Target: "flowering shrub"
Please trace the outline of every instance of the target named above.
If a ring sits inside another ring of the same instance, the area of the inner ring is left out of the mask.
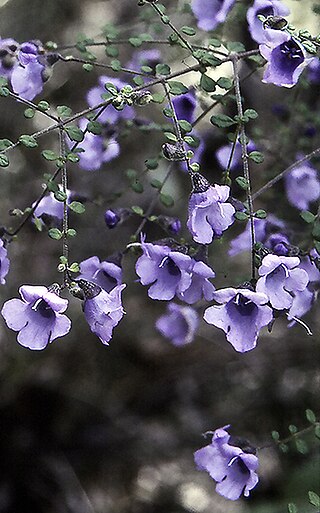
[[[35,184],[30,205],[11,209],[10,220],[3,214],[0,243],[0,284],[10,283],[9,256],[26,229],[34,230],[41,241],[47,236],[59,246],[54,285],[40,269],[33,273],[32,284],[19,287],[21,299],[6,299],[1,312],[8,329],[18,332],[17,343],[32,350],[40,350],[71,331],[71,320],[64,314],[70,301],[75,310],[79,301],[88,327],[111,352],[119,331],[134,308],[131,294],[148,286],[146,297],[167,309],[154,323],[158,332],[175,346],[177,353],[195,345],[204,336],[237,353],[257,351],[277,329],[301,330],[301,339],[314,332],[315,319],[300,319],[317,307],[320,278],[320,207],[319,145],[314,142],[320,128],[319,117],[311,110],[318,82],[320,37],[290,24],[285,0],[257,0],[239,10],[235,0],[216,1],[194,0],[186,2],[180,13],[191,25],[172,20],[170,8],[156,0],[140,0],[138,4],[145,31],[130,37],[120,37],[117,27],[105,27],[101,41],[85,37],[66,47],[55,42],[28,41],[20,43],[9,37],[0,40],[0,101],[15,100],[29,122],[42,116],[48,126],[19,134],[16,140],[0,139],[0,167],[13,169],[15,148],[39,149],[44,169],[42,190]],[[258,484],[258,459],[264,452],[229,434],[229,425],[211,432],[212,443],[194,453],[197,469],[207,471],[216,484],[217,493],[232,501],[248,495]],[[46,83],[60,66],[72,63],[82,65],[84,74],[104,73],[91,80],[80,111],[74,113],[69,105],[57,105],[46,91]],[[271,130],[258,119],[265,111],[246,90],[246,79],[266,97],[268,116],[276,116]],[[242,27],[249,49],[221,29],[230,22]],[[282,105],[270,105],[270,87],[275,95],[282,88],[283,99],[292,87],[299,91]],[[319,438],[319,422],[309,408],[306,415],[310,424],[300,435],[314,431]],[[103,254],[93,254],[94,241],[106,237]],[[285,447],[288,441],[273,433],[274,445]],[[86,222],[86,213],[95,207],[94,222]],[[96,46],[105,49],[104,59],[96,55]],[[299,210],[301,215],[293,220],[286,213]],[[129,44],[130,56],[118,49]],[[291,428],[292,437],[299,440],[300,432]],[[130,168],[123,170],[124,159],[130,160]],[[298,139],[292,149],[292,130]],[[313,505],[318,504],[316,494],[312,491]],[[297,513],[294,504],[288,513]],[[297,104],[298,93],[304,98]]]

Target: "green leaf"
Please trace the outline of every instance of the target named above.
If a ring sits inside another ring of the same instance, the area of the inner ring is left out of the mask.
[[[303,439],[297,438],[295,441],[297,451],[302,454],[307,454],[309,450],[308,447],[307,443]]]
[[[163,103],[164,99],[165,99],[165,95],[158,93],[153,93],[152,98],[153,96],[153,102],[155,103],[159,103],[159,104]]]
[[[279,441],[280,437],[280,435],[278,431],[274,430],[271,433],[271,435],[274,441]]]
[[[118,57],[119,53],[119,51],[117,47],[113,45],[107,45],[105,48],[105,52],[107,56],[112,57]]]
[[[255,217],[259,219],[265,219],[267,217],[267,213],[266,211],[262,209],[258,209],[254,214]]]
[[[194,136],[187,135],[183,137],[184,142],[186,142],[189,146],[193,148],[197,148],[199,146],[200,142],[199,138]]]
[[[161,189],[162,187],[162,182],[160,180],[156,179],[152,179],[150,183],[151,186],[157,189]]]
[[[90,121],[87,125],[87,131],[95,135],[100,135],[102,132],[102,126],[100,122],[96,121]]]
[[[82,65],[83,70],[87,72],[89,72],[93,71],[94,67],[92,64],[86,63]]]
[[[25,109],[24,113],[24,117],[28,119],[32,119],[34,116],[36,111],[32,108],[28,108],[26,109]]]
[[[47,101],[41,100],[38,104],[38,108],[41,110],[45,112],[46,111],[50,109],[50,105]]]
[[[305,414],[308,421],[312,424],[314,424],[316,421],[316,417],[314,412],[310,409],[306,409]]]
[[[174,95],[179,95],[184,94],[188,92],[188,88],[182,83],[178,81],[170,81],[168,82],[170,93]]]
[[[247,181],[244,177],[240,176],[238,177],[237,177],[235,181],[236,181],[237,185],[243,189],[246,190],[248,189],[249,185]]]
[[[54,192],[54,196],[57,201],[63,202],[67,199],[67,195],[61,190],[59,189]]]
[[[154,170],[158,168],[159,164],[158,159],[154,158],[153,159],[151,158],[152,159],[147,159],[145,162],[146,167],[150,170]]]
[[[177,138],[176,135],[170,132],[164,132],[165,137],[171,142],[177,142]]]
[[[54,151],[50,150],[43,150],[41,153],[44,158],[49,161],[54,161],[58,159],[59,157]]]
[[[163,75],[168,75],[171,73],[171,69],[170,69],[169,65],[160,63],[158,64],[157,64],[155,68],[156,74]]]
[[[163,205],[167,207],[172,207],[174,205],[174,201],[172,197],[171,196],[167,194],[161,193],[159,197],[160,200]]]
[[[253,151],[249,153],[248,157],[253,161],[258,164],[263,162],[264,160],[264,156],[261,152],[255,151]]]
[[[313,237],[318,241],[320,241],[320,219],[316,219],[313,226],[312,233]]]
[[[43,224],[41,220],[41,219],[37,218],[39,217],[33,216],[33,219],[34,225],[39,232],[41,232],[43,228]]]
[[[219,115],[214,115],[210,118],[210,122],[214,125],[221,128],[225,128],[233,125],[236,124],[235,120],[230,117],[230,116],[223,114],[217,114]]]
[[[307,210],[305,210],[300,212],[300,216],[305,222],[309,224],[314,222],[316,216],[309,211]]]
[[[8,139],[0,139],[0,151],[2,151],[6,149],[7,148],[8,148],[14,144],[13,142]]]
[[[234,215],[235,218],[240,221],[245,221],[249,219],[249,215],[245,212],[237,211]]]
[[[293,503],[289,503],[288,506],[288,513],[298,513],[298,511],[297,506]]]
[[[60,240],[62,237],[62,232],[57,228],[51,228],[48,232],[49,237],[55,240]]]
[[[135,179],[130,184],[131,189],[135,192],[138,193],[142,193],[144,190],[142,183],[139,180]]]
[[[227,42],[226,45],[225,45],[230,52],[243,52],[246,50],[244,45],[240,42],[235,42],[229,41],[231,42]]]
[[[315,427],[314,432],[315,436],[319,439],[320,439],[320,426],[318,423]]]
[[[61,119],[65,119],[71,116],[72,112],[71,108],[67,106],[63,105],[61,106],[57,106],[57,111],[58,115]]]
[[[144,84],[144,81],[142,76],[136,76],[133,78],[133,82],[138,86],[140,86]]]
[[[141,38],[137,37],[132,37],[130,38],[129,39],[129,43],[134,47],[140,47],[142,43],[143,42]]]
[[[194,36],[196,34],[196,30],[192,27],[188,26],[184,26],[181,28],[181,32],[189,36]]]
[[[214,92],[216,88],[216,82],[206,74],[202,74],[201,77],[200,82],[200,86],[204,91],[209,92]]]
[[[222,88],[227,90],[231,88],[233,84],[232,80],[230,78],[224,77],[220,77],[217,82],[217,85]]]
[[[19,142],[25,146],[29,148],[33,148],[38,146],[37,140],[32,136],[28,135],[21,135],[19,138]]]
[[[297,426],[293,425],[289,425],[288,428],[290,433],[293,434],[297,432],[298,430]]]
[[[125,171],[127,178],[130,180],[136,179],[137,173],[137,171],[133,169],[129,169]]]
[[[77,233],[75,229],[70,228],[70,229],[67,230],[67,237],[75,237]]]
[[[82,131],[78,126],[74,125],[71,125],[64,128],[69,137],[72,141],[80,142],[83,141],[84,137],[84,135]]]
[[[7,156],[2,154],[0,154],[0,167],[5,167],[9,166],[9,160]]]
[[[258,117],[258,113],[253,109],[246,109],[244,113],[244,117],[245,116],[248,118],[252,119],[256,119]]]
[[[144,214],[144,213],[143,209],[139,206],[132,206],[131,209],[134,213],[140,216],[143,216]]]
[[[308,494],[308,496],[310,504],[311,504],[317,508],[320,508],[320,498],[318,494],[312,491],[309,491]]]
[[[179,120],[178,123],[180,127],[183,131],[187,133],[192,131],[193,127],[192,126],[188,121],[184,120]]]
[[[113,59],[110,64],[111,64],[112,70],[116,72],[121,70],[121,62],[117,59]]]
[[[68,268],[69,271],[75,273],[81,272],[80,271],[80,267],[78,262],[73,262]]]
[[[10,90],[6,87],[2,86],[4,87],[0,87],[0,96],[5,97],[9,96],[10,92]]]
[[[221,41],[215,38],[210,38],[208,41],[208,45],[211,46],[216,47],[214,48],[219,48],[221,45],[222,44]]]
[[[71,152],[67,154],[66,157],[67,160],[73,163],[75,163],[79,162],[80,158],[78,155],[72,152]]]
[[[77,201],[72,201],[68,206],[71,210],[78,214],[81,214],[85,212],[85,207],[82,203]]]

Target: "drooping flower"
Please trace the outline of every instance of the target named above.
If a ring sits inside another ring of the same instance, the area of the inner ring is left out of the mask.
[[[103,101],[102,95],[107,93],[107,92],[104,86],[108,83],[111,83],[119,90],[127,84],[119,79],[112,77],[104,76],[100,76],[98,80],[99,85],[92,88],[88,91],[87,96],[87,100],[90,107],[97,105]],[[113,106],[109,105],[98,117],[98,121],[102,123],[108,123],[114,125],[121,119],[132,119],[134,116],[134,109],[131,107],[126,105],[123,110],[116,110]]]
[[[263,259],[258,271],[260,277],[257,282],[256,288],[257,292],[266,294],[273,308],[279,310],[288,309],[292,306],[293,298],[293,293],[304,290],[307,286],[309,280],[307,272],[298,268],[301,260],[297,257],[280,256],[268,254]]]
[[[10,262],[7,256],[7,251],[4,245],[4,241],[0,238],[0,282],[2,285],[6,283],[5,278],[9,271],[10,263]]]
[[[79,166],[86,171],[96,171],[100,169],[103,164],[109,162],[118,156],[120,152],[120,147],[114,135],[109,135],[107,130],[105,129],[101,135],[96,135],[87,131],[84,135],[84,139],[81,143],[81,147],[84,151],[79,153]],[[85,130],[88,122],[87,120],[81,119],[79,125],[81,130]]]
[[[112,337],[114,327],[119,323],[123,316],[124,312],[121,300],[121,292],[127,286],[124,284],[118,285],[112,289],[109,293],[98,285],[86,280],[81,279],[76,281],[82,290],[83,290],[85,297],[83,308],[86,320],[92,332],[97,335],[103,344],[108,345]]]
[[[6,302],[3,307],[1,312],[9,328],[18,332],[17,341],[23,346],[33,350],[42,350],[50,343],[57,338],[65,335],[69,332],[71,325],[70,319],[62,313],[67,309],[68,301],[58,296],[57,292],[58,286],[49,288],[42,286],[35,286],[23,285],[19,290],[22,300],[14,298]]]
[[[215,237],[220,237],[225,230],[234,222],[234,217],[235,209],[231,204],[227,202],[230,192],[230,187],[223,185],[217,185],[211,186],[204,177],[198,173],[192,174],[193,186],[193,191],[190,196],[189,205],[187,226],[194,240],[201,244],[210,244]]]
[[[169,303],[167,307],[168,313],[160,317],[156,322],[156,327],[162,335],[172,341],[173,344],[177,346],[185,345],[191,343],[194,339],[195,334],[199,324],[199,317],[195,309],[189,306],[183,306],[173,303]]]
[[[251,491],[257,484],[259,480],[256,471],[258,467],[258,460],[255,448],[250,445],[246,440],[234,438],[230,436],[227,430],[230,426],[228,425],[216,430],[212,434],[212,439],[211,444],[204,447],[194,453],[194,459],[198,469],[208,472],[210,476],[217,482],[216,491],[225,498],[232,500],[238,500],[243,493],[247,498]]]
[[[306,51],[300,42],[286,32],[276,30],[266,29],[266,42],[259,46],[260,54],[268,61],[263,78],[263,82],[289,88],[293,87],[297,82],[301,73],[310,62],[311,59],[307,57]]]
[[[280,256],[289,256],[290,246],[291,246],[288,237],[284,234],[280,232],[278,233],[274,233],[268,236],[264,244],[266,248],[270,249],[273,254]]]
[[[214,300],[220,304],[219,306],[212,306],[206,309],[204,315],[204,320],[209,323],[223,330],[226,334],[226,338],[233,346],[236,351],[241,352],[249,351],[255,347],[260,329],[270,323],[273,317],[272,309],[267,305],[268,299],[266,294],[255,292],[248,289],[242,288],[237,289],[233,288],[226,288],[215,291],[213,295]]]
[[[142,242],[141,247],[144,254],[136,261],[136,271],[140,279],[141,284],[146,285],[151,285],[148,291],[149,298],[163,300],[171,300],[177,293],[185,291],[191,284],[191,275],[189,270],[192,266],[192,261],[191,257],[179,251],[172,250],[169,246]]]
[[[320,179],[317,170],[308,163],[303,163],[302,165],[294,169],[285,176],[285,185],[286,193],[289,203],[291,204],[300,210],[309,210],[309,204],[320,199]]]
[[[43,224],[50,225],[59,226],[63,218],[64,206],[63,201],[59,201],[54,197],[54,193],[51,193],[45,196],[41,199],[34,212],[34,216],[42,221]],[[72,200],[73,193],[69,190],[67,190],[67,204],[69,204]],[[34,207],[35,204],[31,205]]]
[[[76,280],[82,279],[93,283],[99,286],[109,293],[114,287],[119,286],[122,282],[122,270],[119,259],[111,260],[113,259],[101,261],[97,256],[93,256],[80,263],[80,274]]]
[[[263,27],[263,23],[258,19],[258,15],[262,15],[266,18],[269,16],[275,16],[284,17],[290,15],[290,10],[279,0],[255,0],[252,6],[248,9],[247,14],[247,19],[251,36],[253,40],[260,44],[263,43],[267,40],[266,36],[266,32]]]
[[[215,288],[209,279],[216,277],[214,271],[206,264],[202,261],[197,261],[192,258],[192,263],[189,269],[189,273],[191,274],[191,282],[188,288],[185,290],[177,293],[177,297],[183,301],[189,304],[193,304],[203,298],[208,301],[212,300]]]
[[[214,30],[217,26],[219,24],[224,22],[235,1],[236,0],[192,0],[191,7],[194,14],[197,20],[197,24],[200,29],[207,31]]]
[[[197,103],[195,95],[195,91],[192,87],[187,93],[175,96],[172,101],[175,111],[178,120],[185,120],[192,124],[195,119],[195,110],[197,106]]]

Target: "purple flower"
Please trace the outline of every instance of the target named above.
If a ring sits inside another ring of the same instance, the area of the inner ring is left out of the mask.
[[[248,9],[247,14],[247,19],[249,26],[249,28],[252,39],[259,43],[263,43],[267,40],[263,23],[258,19],[258,15],[262,15],[266,18],[269,16],[278,16],[282,17],[290,15],[290,10],[279,0],[255,0],[253,5]]]
[[[113,136],[108,137],[104,135],[95,135],[86,131],[83,141],[81,143],[81,148],[85,151],[78,154],[80,159],[79,166],[86,171],[95,171],[100,169],[103,164],[112,160],[118,156],[120,152],[119,144]],[[87,120],[82,119],[79,124],[81,130],[85,130],[87,124]]]
[[[197,261],[192,258],[192,268],[191,265],[188,271],[191,275],[191,282],[188,288],[185,290],[177,293],[177,297],[183,301],[189,304],[193,304],[198,301],[203,297],[208,301],[212,300],[215,288],[209,279],[216,277],[214,271],[207,265],[202,261]]]
[[[192,87],[187,93],[179,95],[174,97],[172,101],[176,114],[178,120],[185,120],[192,124],[195,119],[195,110],[197,106],[197,103],[195,95],[195,91]]]
[[[86,320],[87,321],[92,332],[97,335],[103,344],[108,345],[108,343],[112,337],[112,333],[114,328],[119,322],[122,319],[124,312],[121,301],[121,292],[126,286],[125,284],[119,285],[113,288],[109,293],[105,290],[91,282],[81,279],[76,281],[84,292],[85,298],[83,308]]]
[[[111,77],[105,76],[99,76],[99,86],[94,87],[89,90],[87,94],[87,100],[90,107],[93,107],[103,101],[102,95],[107,93],[104,85],[109,82],[119,89],[123,88],[127,84],[119,79]],[[123,110],[120,111],[115,109],[113,106],[109,105],[97,119],[102,123],[108,123],[112,125],[116,124],[120,119],[132,119],[134,116],[134,109],[129,106],[125,106]]]
[[[231,204],[226,202],[230,193],[230,187],[217,185],[211,186],[199,173],[194,173],[192,176],[194,188],[189,201],[189,206],[187,226],[194,240],[201,244],[208,244],[212,242],[213,238],[221,236],[223,232],[234,222],[234,217],[235,209]]]
[[[19,44],[15,40],[10,38],[0,39],[0,76],[4,76],[10,79],[14,67],[18,65],[18,62],[16,54]]]
[[[10,263],[10,262],[7,256],[7,251],[4,245],[4,241],[0,238],[0,282],[2,285],[6,283],[5,278],[9,271]]]
[[[307,273],[309,278],[309,282],[312,283],[316,282],[320,282],[320,272],[314,262],[315,259],[320,259],[320,256],[314,248],[310,252],[311,259],[309,256],[301,257],[301,262],[300,260],[299,268],[305,270]]]
[[[320,181],[317,170],[313,168],[310,164],[305,163],[294,169],[285,176],[285,185],[286,193],[289,203],[300,210],[309,210],[309,204],[319,199],[320,195]]]
[[[254,219],[254,225],[255,229],[256,239],[259,242],[265,243],[269,235],[284,229],[286,224],[271,214],[265,219]],[[250,222],[248,222],[244,231],[234,239],[231,241],[230,246],[228,253],[230,256],[234,256],[244,251],[250,250],[251,244],[250,226]]]
[[[93,256],[85,260],[80,263],[80,274],[77,279],[81,279],[86,280],[100,286],[102,288],[108,293],[115,287],[121,284],[122,280],[122,268],[116,263],[112,261],[105,260],[100,262],[99,258],[97,256]]]
[[[166,230],[175,235],[181,230],[181,222],[179,218],[169,217],[171,216],[159,215],[157,219],[157,223]]]
[[[297,40],[292,37],[286,32],[276,30],[266,29],[266,43],[259,46],[260,53],[268,62],[263,78],[263,82],[285,87],[290,88],[296,84],[300,75],[305,67],[310,63],[310,58],[308,58],[305,50],[302,44]]]
[[[318,57],[314,57],[311,61],[308,67],[308,78],[311,83],[316,84],[320,84],[320,60]]]
[[[54,291],[56,287],[49,288],[42,286],[35,286],[23,285],[19,290],[22,300],[18,299],[12,299],[6,302],[3,307],[1,312],[9,328],[18,332],[17,341],[23,346],[33,350],[42,350],[55,339],[65,335],[69,332],[71,325],[70,319],[62,313],[67,309],[68,301],[59,297]]]
[[[227,431],[230,426],[228,425],[216,430],[212,434],[212,439],[211,444],[204,447],[194,453],[194,459],[198,469],[208,472],[210,476],[217,482],[216,491],[225,498],[232,500],[237,500],[243,494],[247,497],[249,493],[257,484],[259,479],[256,473],[258,466],[258,459],[255,455],[256,450],[246,441],[242,439],[233,438]]]
[[[36,62],[31,62],[24,67],[20,66],[15,67],[12,73],[11,80],[13,91],[26,100],[33,100],[36,96],[42,92],[43,86],[43,82],[42,73],[44,69],[43,65]]]
[[[60,221],[63,219],[64,203],[55,199],[54,195],[55,194],[51,192],[50,194],[43,197],[40,201],[34,212],[34,216],[45,221],[47,217]],[[69,189],[67,192],[67,202],[70,203],[71,192]]]
[[[228,165],[233,145],[230,143],[223,146],[218,149],[215,154],[219,164],[221,168],[226,169]],[[242,157],[242,150],[241,145],[239,141],[237,141],[235,147],[230,167],[230,170],[234,170],[241,169]],[[256,146],[253,141],[249,141],[247,147],[247,152],[256,151]]]
[[[200,29],[207,31],[214,30],[218,24],[223,23],[236,0],[192,0],[191,7],[194,14],[197,19],[197,24]]]
[[[266,305],[268,298],[266,294],[253,291],[246,289],[225,288],[214,292],[214,299],[222,306],[212,306],[206,309],[204,316],[205,321],[223,330],[226,334],[227,340],[232,344],[236,351],[241,352],[249,351],[255,347],[258,335],[261,328],[269,324],[273,317],[272,309]]]
[[[160,317],[156,322],[156,327],[162,335],[172,341],[173,345],[179,346],[188,344],[193,341],[199,322],[199,318],[197,312],[189,306],[183,306],[173,303],[169,303],[167,307],[168,313]]]
[[[290,327],[295,324],[295,318],[299,319],[307,313],[311,308],[315,298],[315,293],[307,288],[303,289],[305,290],[295,292],[293,297],[292,304],[288,312],[287,318],[290,322],[288,326]]]
[[[136,271],[139,277],[142,285],[151,285],[148,291],[149,298],[163,300],[171,300],[177,293],[186,291],[191,284],[192,279],[189,270],[192,265],[192,261],[191,257],[178,251],[173,250],[169,247],[150,243],[146,243],[142,241],[141,246],[144,254],[136,261]]]
[[[267,295],[272,306],[278,310],[288,309],[292,306],[293,298],[292,293],[304,290],[307,286],[309,280],[307,272],[298,268],[301,260],[297,257],[290,257],[273,255],[269,254],[263,258],[259,271],[260,278],[258,279],[256,288],[257,292],[263,293]]]
[[[112,229],[115,228],[120,221],[120,217],[114,210],[108,209],[107,211],[106,209],[104,216],[105,222],[108,228]]]
[[[290,244],[289,240],[286,235],[285,235],[281,233],[273,233],[266,239],[264,245],[271,250],[273,254],[280,256],[288,256]]]

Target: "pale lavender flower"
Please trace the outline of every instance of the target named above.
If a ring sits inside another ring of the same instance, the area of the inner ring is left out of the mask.
[[[159,318],[156,322],[156,327],[162,335],[170,340],[174,345],[179,346],[185,345],[190,343],[194,340],[195,334],[199,324],[199,317],[195,309],[189,306],[183,306],[173,303],[169,303],[167,307],[167,313]]]
[[[267,83],[271,83],[275,85],[290,88],[296,84],[300,75],[306,66],[310,63],[311,59],[307,57],[306,51],[301,43],[286,32],[272,29],[266,29],[266,43],[259,46],[260,54],[268,61],[263,78],[263,82]]]
[[[149,298],[163,300],[171,300],[177,293],[186,291],[190,287],[192,280],[189,270],[192,266],[192,261],[191,257],[179,251],[172,250],[169,246],[142,242],[141,247],[144,254],[136,261],[136,271],[140,279],[141,285],[151,285],[148,291]]]
[[[269,254],[264,257],[258,271],[260,278],[258,279],[256,288],[257,292],[266,294],[273,308],[279,310],[288,309],[292,306],[293,298],[293,293],[304,290],[307,286],[309,280],[307,272],[298,268],[301,260],[297,257],[290,257],[273,255]]]
[[[10,263],[10,262],[7,256],[7,251],[4,245],[4,241],[0,238],[0,282],[2,285],[6,282],[5,278],[9,271]]]
[[[93,256],[85,260],[80,263],[80,274],[77,279],[81,279],[86,280],[100,286],[102,288],[109,293],[113,288],[121,284],[122,280],[122,269],[120,265],[114,261],[110,260],[105,260],[100,262],[100,260],[97,256]]]
[[[300,210],[309,210],[309,204],[316,201],[320,198],[320,176],[316,169],[312,167],[309,163],[303,163],[302,165],[294,169],[285,176],[285,185],[286,193],[289,203],[291,204]]]
[[[55,339],[65,335],[69,332],[71,325],[70,319],[62,313],[67,309],[68,301],[59,297],[54,291],[57,287],[48,288],[44,286],[35,286],[23,285],[19,290],[22,300],[18,299],[12,299],[6,302],[3,307],[1,312],[9,328],[18,332],[17,341],[23,346],[33,350],[42,350]]]
[[[230,426],[228,425],[216,430],[212,434],[212,439],[211,444],[204,447],[194,453],[194,459],[198,469],[208,472],[211,478],[217,482],[216,491],[225,498],[232,500],[238,500],[243,493],[247,498],[251,491],[257,484],[259,479],[256,473],[258,466],[258,459],[255,454],[256,450],[246,440],[240,439],[230,436],[227,430]]]
[[[79,153],[79,166],[86,171],[95,171],[100,169],[103,164],[112,160],[118,156],[120,152],[120,146],[114,136],[109,136],[106,134],[96,135],[86,131],[83,141],[81,143],[81,148],[85,151]],[[87,124],[87,120],[82,119],[79,124],[81,130],[85,130]]]
[[[189,304],[193,304],[203,298],[208,301],[212,300],[215,288],[209,279],[216,277],[214,271],[206,264],[202,261],[197,261],[193,259],[190,267],[188,270],[191,276],[191,282],[189,286],[186,290],[177,293],[177,297],[183,301]]]
[[[269,16],[277,16],[284,17],[290,15],[290,10],[279,0],[255,0],[252,6],[248,9],[247,14],[247,20],[249,25],[249,29],[252,39],[253,39],[260,44],[266,42],[266,37],[265,30],[263,27],[263,23],[258,19],[258,15],[262,15],[266,18]]]
[[[269,214],[266,219],[262,219],[254,218],[254,226],[255,230],[256,240],[258,242],[266,243],[267,239],[271,234],[281,232],[285,229],[285,223],[274,216],[275,215]],[[234,239],[230,243],[230,248],[228,252],[229,256],[234,256],[244,251],[250,250],[251,246],[251,234],[250,221],[246,225],[245,230],[241,233]]]
[[[235,209],[231,204],[227,202],[230,192],[230,188],[225,185],[217,185],[211,186],[208,181],[198,173],[192,174],[193,186],[193,191],[190,197],[189,204],[187,226],[194,240],[201,244],[210,244],[215,237],[220,237],[225,230],[234,222],[234,217]]]
[[[220,23],[224,22],[235,1],[236,0],[192,0],[191,7],[194,14],[197,20],[197,24],[200,29],[207,31],[214,30]]]
[[[20,66],[15,67],[12,73],[11,80],[13,91],[26,100],[33,100],[36,96],[42,92],[43,86],[42,72],[44,68],[42,65],[37,62],[32,62],[24,67]]]
[[[83,290],[85,297],[83,308],[86,320],[92,332],[97,335],[103,344],[108,345],[112,337],[114,327],[118,325],[124,314],[124,310],[122,306],[121,297],[121,292],[126,286],[125,284],[119,285],[113,288],[109,293],[98,285],[86,280],[81,279],[76,281],[82,290]]]
[[[307,288],[301,291],[297,291],[294,293],[291,307],[289,309],[287,317],[290,322],[288,326],[290,327],[295,324],[297,318],[298,320],[307,313],[311,308],[315,298],[315,293]]]
[[[233,144],[229,143],[230,144],[224,145],[217,150],[215,155],[219,164],[221,168],[226,169],[228,165],[232,150]],[[242,165],[242,149],[241,145],[239,141],[236,141],[235,147],[230,166],[230,170],[236,170],[241,169]],[[249,141],[247,145],[247,152],[255,151],[257,149],[255,144],[253,141]]]
[[[208,307],[204,314],[204,320],[209,323],[223,330],[226,334],[227,339],[237,352],[245,352],[251,350],[255,347],[259,332],[261,328],[267,325],[272,321],[273,315],[272,309],[267,305],[268,301],[267,294],[256,292],[246,289],[225,288],[214,292],[214,299],[221,305]]]
[[[104,86],[107,83],[112,83],[116,88],[120,89],[127,85],[127,84],[119,79],[112,77],[104,76],[100,76],[98,80],[99,81],[99,85],[90,89],[87,94],[87,100],[90,107],[93,107],[103,101],[102,94],[108,93]],[[97,120],[103,123],[108,123],[112,125],[116,124],[120,119],[132,119],[134,116],[134,109],[129,106],[125,106],[123,110],[116,110],[113,106],[109,105],[100,115]]]

